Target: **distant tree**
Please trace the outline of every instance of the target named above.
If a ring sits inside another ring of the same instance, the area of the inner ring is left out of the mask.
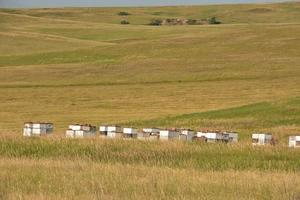
[[[117,14],[120,16],[125,16],[132,15],[130,13],[123,11],[122,11]]]
[[[120,24],[126,25],[131,23],[129,21],[124,19],[125,20],[121,20]]]
[[[162,24],[162,20],[160,19],[152,19],[149,24],[149,25],[156,26],[160,26]]]
[[[209,24],[221,24],[221,22],[216,19],[218,18],[214,17],[211,17],[208,21]]]

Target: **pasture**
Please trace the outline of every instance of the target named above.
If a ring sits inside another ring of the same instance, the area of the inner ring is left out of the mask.
[[[293,3],[201,6],[114,8],[0,9],[0,198],[5,199],[196,199],[289,199],[300,199],[300,175],[299,150],[286,148],[288,135],[300,134],[300,2]],[[206,129],[235,130],[240,133],[240,144],[234,145],[169,142],[171,143],[92,139],[71,141],[63,138],[65,129],[71,123],[90,123],[96,125],[111,123],[141,128],[148,126]],[[55,123],[55,132],[51,138],[22,139],[22,126],[25,121],[47,121]],[[147,26],[151,19],[177,18],[198,19],[207,18],[215,16],[223,23],[219,25],[172,26]],[[253,148],[250,144],[252,131],[272,132],[279,142],[277,147]],[[130,16],[118,16],[119,11],[130,12]],[[120,25],[121,19],[128,19],[130,25]]]

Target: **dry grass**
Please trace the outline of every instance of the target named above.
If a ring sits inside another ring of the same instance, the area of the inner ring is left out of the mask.
[[[259,170],[266,171],[270,170],[285,171],[298,171],[300,165],[298,157],[299,150],[295,149],[288,149],[284,144],[273,147],[254,147],[248,142],[241,142],[233,145],[180,142],[157,142],[130,140],[104,140],[99,138],[83,140],[73,140],[54,138],[45,138],[41,139],[37,138],[30,139],[2,138],[2,142],[0,145],[0,153],[1,157],[14,158],[47,159],[71,160],[73,159],[90,160],[95,162],[117,164],[117,163],[126,164],[142,164],[146,166],[157,166],[183,169],[185,168],[201,170],[247,170]]]
[[[297,200],[300,194],[299,161],[297,165],[298,151],[291,150],[287,151],[286,147],[267,148],[253,148],[247,144],[240,144],[231,146],[221,145],[192,144],[179,142],[171,142],[167,143],[108,140],[56,140],[44,138],[43,140],[9,140],[1,137],[0,181],[0,194],[3,199],[131,199],[246,199],[290,199]],[[291,166],[294,169],[288,170]]]
[[[221,172],[215,171],[201,171],[187,168],[179,170],[174,168],[138,165],[104,164],[79,160],[71,161],[43,160],[39,161],[24,159],[0,159],[0,177],[2,185],[2,195],[7,199],[98,199],[203,199],[281,199],[298,199],[300,194],[300,174],[291,172],[271,172],[249,171],[234,171],[230,170]]]
[[[125,26],[119,25],[121,18],[118,14],[120,8],[88,8],[0,10],[0,199],[248,199],[300,199],[299,151],[286,148],[287,137],[300,131],[299,119],[300,49],[299,2],[282,4],[144,8],[122,8],[132,14],[128,17],[131,25]],[[201,129],[234,129],[240,132],[241,143],[231,146],[173,142],[169,143],[129,141],[109,141],[98,139],[69,141],[61,139],[68,124],[77,122],[98,125],[102,123],[121,123],[126,125],[167,127],[171,126]],[[143,25],[153,18],[180,17],[197,19],[217,16],[224,24],[216,26],[195,26],[153,27]],[[55,135],[49,138],[25,140],[21,137],[21,129],[24,121],[50,121],[55,123]],[[278,147],[252,148],[249,135],[253,130],[273,132],[280,142]]]

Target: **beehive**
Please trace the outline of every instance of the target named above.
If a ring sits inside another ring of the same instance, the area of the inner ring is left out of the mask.
[[[252,144],[255,145],[262,145],[271,144],[272,140],[272,135],[270,134],[259,133],[256,133],[252,134]]]
[[[50,134],[53,132],[53,128],[54,128],[52,123],[38,122],[26,122],[25,124],[24,122],[23,132],[23,136],[27,137],[36,136],[40,136]]]

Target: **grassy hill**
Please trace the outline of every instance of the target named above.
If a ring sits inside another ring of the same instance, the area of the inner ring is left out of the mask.
[[[298,13],[299,3],[286,3],[282,4],[208,6],[187,7],[135,8],[97,8],[89,9],[69,8],[65,9],[1,10],[0,55],[0,83],[1,97],[0,128],[4,133],[19,135],[23,121],[51,121],[55,123],[58,134],[62,134],[67,124],[76,122],[105,123],[127,123],[131,121],[152,119],[198,112],[230,108],[255,103],[283,100],[299,96],[299,41],[300,30]],[[117,10],[129,11],[135,19],[144,18],[147,12],[157,12],[175,10],[178,15],[188,18],[201,13],[209,13],[213,7],[219,12],[229,9],[232,14],[246,10],[268,8],[276,11],[268,13],[274,17],[266,17],[270,21],[263,23],[256,23],[261,16],[261,12],[255,12],[254,17],[244,14],[249,20],[236,23],[224,21],[225,17],[217,17],[226,24],[218,25],[186,26],[169,26],[155,27],[143,25],[120,25],[109,21],[95,22],[81,13],[88,11],[94,15],[101,13],[108,17],[98,17],[103,20],[112,15],[118,18]],[[284,20],[277,24],[278,11],[286,13],[293,21]],[[78,12],[76,19],[68,17],[67,12]],[[36,12],[45,14],[37,16]]]
[[[300,194],[298,150],[289,150],[285,147],[288,136],[300,132],[300,88],[300,11],[299,1],[295,3],[169,7],[127,8],[0,9],[0,199],[67,199],[117,199],[121,198],[174,199],[275,199],[298,199]],[[176,143],[148,143],[136,141],[104,141],[100,139],[77,141],[67,141],[63,139],[65,130],[70,123],[91,123],[97,125],[108,123],[137,126],[180,127],[202,129],[236,130],[240,132],[241,145],[234,146]],[[55,125],[55,135],[51,138],[24,140],[20,134],[24,121],[52,121]],[[215,16],[223,23],[219,25],[179,26],[146,26],[152,18],[183,18],[202,19]],[[279,146],[274,148],[254,149],[249,144],[252,131],[272,132],[279,141]],[[131,25],[120,25],[121,19],[128,19]],[[118,16],[119,11],[130,12],[130,16]]]
[[[271,131],[275,137],[281,140],[284,144],[288,140],[287,136],[291,135],[299,130],[298,128],[300,124],[300,102],[298,97],[287,101],[273,102],[265,102],[252,104],[244,106],[224,109],[220,110],[196,113],[186,114],[149,120],[128,123],[128,125],[140,127],[147,126],[166,127],[173,126],[171,127],[192,128],[196,130],[208,130],[212,129],[219,130],[235,130],[241,133],[242,137],[239,139],[249,140],[253,131]]]

